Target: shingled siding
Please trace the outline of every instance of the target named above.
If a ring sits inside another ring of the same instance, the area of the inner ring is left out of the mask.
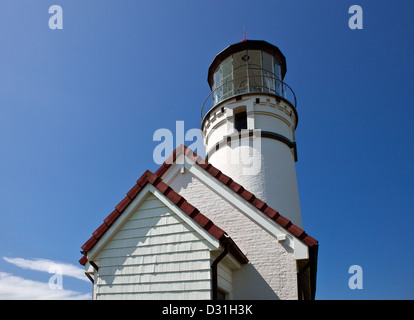
[[[100,252],[96,258],[99,268],[94,288],[95,299],[210,299],[211,294],[210,252],[206,243],[195,231],[154,196],[149,195],[140,206]]]

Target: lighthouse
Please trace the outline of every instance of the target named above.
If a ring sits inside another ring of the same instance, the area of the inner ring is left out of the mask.
[[[284,81],[287,60],[277,47],[264,41],[245,40],[229,46],[215,57],[208,70],[208,83],[212,91],[203,103],[201,126],[206,153],[204,158],[185,145],[179,145],[154,173],[146,169],[118,203],[112,208],[92,235],[81,247],[82,258],[78,261],[85,267],[85,274],[93,284],[93,299],[130,299],[253,300],[290,300],[315,299],[318,249],[319,242],[303,230],[295,168],[297,158],[295,132],[298,122],[296,98],[292,89]]]
[[[202,122],[201,127],[208,161],[264,201],[270,206],[276,208],[295,224],[302,227],[302,222],[295,166],[297,159],[295,136],[295,130],[298,124],[296,97],[292,89],[284,80],[287,69],[285,57],[277,47],[265,41],[246,40],[229,46],[215,57],[208,70],[208,81],[211,91],[202,108]]]

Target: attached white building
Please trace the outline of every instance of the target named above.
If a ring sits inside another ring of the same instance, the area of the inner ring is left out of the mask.
[[[296,99],[290,100],[286,91],[292,90],[282,81],[286,70],[286,61],[280,50],[267,42],[246,40],[228,47],[217,56],[210,67],[208,80],[212,90],[212,108],[203,116],[202,127],[208,162],[183,145],[177,148],[155,173],[146,171],[118,205],[82,247],[83,256],[79,262],[85,266],[85,273],[93,283],[93,299],[315,299],[318,242],[303,230],[294,162],[297,160],[294,131],[297,125]]]

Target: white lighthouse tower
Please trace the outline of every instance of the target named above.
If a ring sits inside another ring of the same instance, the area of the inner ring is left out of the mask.
[[[93,299],[152,299],[156,300],[189,299],[193,300],[220,299],[250,300],[254,299],[273,300],[315,299],[318,247],[318,241],[303,230],[295,168],[296,154],[295,131],[298,122],[295,94],[283,80],[286,72],[286,60],[278,48],[264,41],[246,40],[228,47],[216,56],[209,69],[208,78],[211,92],[203,107],[202,129],[207,161],[184,145],[178,146],[155,172],[145,171],[132,187],[82,246],[82,257],[79,261],[85,268],[85,273],[93,284]]]
[[[202,128],[207,159],[210,163],[274,208],[298,226],[302,227],[301,214],[295,166],[297,160],[295,132],[298,122],[298,115],[296,109],[296,98],[293,91],[283,80],[286,73],[286,59],[277,47],[265,41],[245,40],[229,46],[215,57],[209,68],[208,77],[211,93],[204,103],[202,111]]]

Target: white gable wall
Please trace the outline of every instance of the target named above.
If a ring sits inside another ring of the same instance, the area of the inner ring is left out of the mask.
[[[94,298],[99,299],[211,299],[211,293],[210,244],[168,207],[150,193],[98,253],[94,258],[99,267],[99,271],[95,275]]]
[[[192,175],[189,171],[185,169],[184,173],[179,173],[167,181],[171,187],[216,224],[226,231],[248,258],[250,262],[239,270],[234,271],[232,276],[233,290],[232,298],[237,299],[297,299],[297,274],[295,256],[293,251],[288,245],[278,241],[276,237],[238,210],[214,190],[211,189]]]

